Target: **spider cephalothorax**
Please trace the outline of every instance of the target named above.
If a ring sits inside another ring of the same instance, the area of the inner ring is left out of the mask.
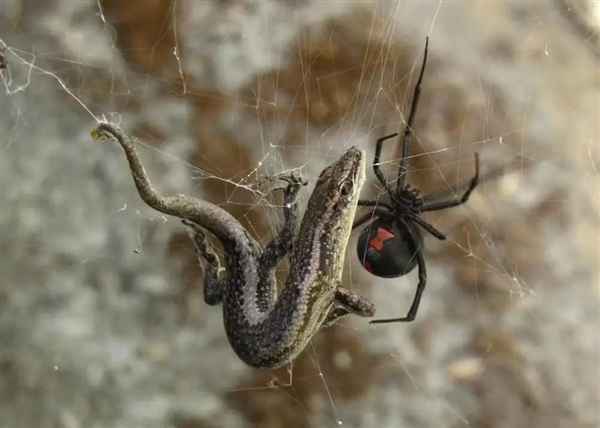
[[[414,92],[409,118],[405,128],[401,160],[395,187],[384,178],[379,166],[382,146],[384,141],[396,137],[398,133],[391,134],[377,140],[373,165],[374,172],[390,202],[382,202],[378,200],[360,200],[357,205],[373,207],[371,211],[354,222],[353,229],[367,222],[372,221],[359,235],[357,246],[358,257],[364,267],[374,275],[385,278],[393,278],[405,275],[419,266],[419,281],[414,299],[407,315],[402,318],[375,320],[370,323],[408,322],[415,319],[427,278],[425,261],[422,250],[423,246],[423,229],[438,239],[445,240],[446,236],[424,220],[418,216],[423,213],[448,209],[465,203],[477,185],[479,177],[479,158],[475,153],[475,174],[468,184],[459,188],[467,187],[461,198],[456,196],[448,201],[434,202],[447,193],[447,188],[423,196],[417,188],[406,183],[412,128],[421,91],[421,84],[426,64],[428,44],[427,40],[420,74]]]

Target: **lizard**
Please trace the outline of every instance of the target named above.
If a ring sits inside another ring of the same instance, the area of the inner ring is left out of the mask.
[[[245,364],[257,369],[274,369],[291,363],[305,348],[311,339],[321,328],[331,326],[342,317],[353,314],[363,317],[373,317],[376,307],[369,299],[342,287],[343,263],[361,188],[365,180],[365,153],[353,145],[336,161],[322,170],[309,199],[306,209],[298,228],[298,195],[300,187],[307,184],[301,176],[294,174],[280,177],[288,183],[284,188],[284,223],[280,232],[263,248],[229,212],[207,201],[189,196],[160,194],[152,185],[139,156],[134,139],[114,124],[102,122],[90,133],[94,139],[106,138],[116,141],[125,152],[136,188],[142,200],[150,207],[162,213],[180,218],[187,227],[194,243],[200,262],[204,264],[204,300],[209,306],[221,305],[225,331],[232,349]],[[289,273],[284,287],[278,297],[275,270],[277,265],[288,253],[290,262]],[[223,266],[204,230],[216,237],[223,246]]]

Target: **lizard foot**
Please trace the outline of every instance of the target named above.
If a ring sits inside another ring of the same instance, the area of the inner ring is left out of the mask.
[[[267,176],[258,183],[259,188],[266,193],[281,189],[288,189],[292,187],[298,188],[301,186],[305,186],[309,183],[306,177],[296,170],[282,173],[271,176]]]

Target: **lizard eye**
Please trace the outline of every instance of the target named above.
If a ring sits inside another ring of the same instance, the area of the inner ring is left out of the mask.
[[[340,192],[342,196],[347,196],[351,194],[353,190],[353,184],[349,181],[344,181],[340,186]]]

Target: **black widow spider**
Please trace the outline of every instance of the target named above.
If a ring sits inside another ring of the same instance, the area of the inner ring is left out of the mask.
[[[363,267],[375,276],[386,278],[400,277],[410,272],[418,265],[419,281],[414,299],[406,317],[400,318],[373,320],[371,323],[409,322],[415,319],[427,280],[426,265],[422,250],[423,244],[423,236],[420,227],[441,241],[447,237],[420,217],[421,213],[443,210],[464,204],[479,182],[479,157],[475,152],[475,173],[462,197],[442,202],[432,202],[447,193],[446,188],[421,197],[419,190],[406,183],[412,128],[421,91],[421,84],[427,60],[428,37],[425,46],[422,67],[414,92],[409,118],[405,128],[401,158],[395,190],[385,178],[379,168],[381,150],[384,141],[396,137],[398,133],[391,134],[377,140],[373,165],[374,172],[389,198],[389,203],[382,203],[377,200],[360,200],[357,205],[362,206],[374,207],[372,211],[356,220],[353,225],[353,229],[370,220],[375,220],[361,232],[358,239],[357,248],[358,257]]]

